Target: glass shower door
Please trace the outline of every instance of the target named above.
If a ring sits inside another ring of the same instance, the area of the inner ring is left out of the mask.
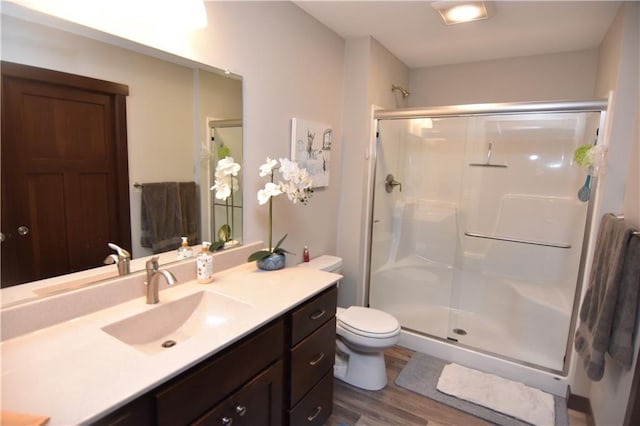
[[[379,135],[377,143],[369,285],[369,305],[396,316],[404,328],[494,355],[554,371],[563,371],[566,347],[572,317],[588,203],[578,200],[577,193],[585,182],[586,172],[572,162],[576,147],[594,142],[600,119],[600,112],[562,112],[555,113],[498,114],[424,119],[383,119],[378,121]]]
[[[451,118],[443,121],[420,119],[380,121],[377,151],[370,272],[369,305],[394,315],[404,328],[442,338],[447,336],[458,235],[457,211],[461,185],[462,165],[455,159],[463,155],[467,118]]]
[[[459,210],[461,251],[452,298],[449,337],[476,349],[562,372],[572,312],[586,218],[587,204],[577,199],[577,191],[584,184],[585,172],[573,164],[573,152],[581,145],[593,143],[600,113],[541,113],[471,117],[463,165],[462,196]]]

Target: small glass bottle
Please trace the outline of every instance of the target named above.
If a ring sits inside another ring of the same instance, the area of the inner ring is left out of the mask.
[[[213,281],[213,254],[209,251],[209,247],[210,243],[206,242],[202,242],[202,251],[197,255],[196,264],[196,278],[199,283],[209,283]]]
[[[187,237],[181,237],[182,239],[181,247],[177,249],[177,254],[178,260],[180,260],[190,258],[193,256],[193,251],[191,247],[189,247],[188,241]]]
[[[310,261],[310,257],[308,247],[306,246],[304,246],[303,253],[303,262],[308,262]]]

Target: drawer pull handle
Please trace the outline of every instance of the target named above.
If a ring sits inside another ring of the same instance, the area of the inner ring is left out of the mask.
[[[310,319],[315,320],[317,320],[323,316],[326,312],[324,309],[320,311],[317,311],[310,316]]]
[[[228,417],[223,417],[222,420],[222,425],[227,426],[231,426],[233,422],[233,419]]]
[[[313,360],[308,363],[312,366],[314,366],[320,362],[325,356],[326,355],[322,352],[321,352],[316,359]]]
[[[238,404],[235,409],[237,414],[240,416],[244,416],[245,415],[247,410],[246,406],[242,406]]]
[[[312,415],[307,417],[307,420],[310,422],[314,420],[320,413],[322,411],[322,407],[320,406],[319,405],[316,409],[316,412]]]

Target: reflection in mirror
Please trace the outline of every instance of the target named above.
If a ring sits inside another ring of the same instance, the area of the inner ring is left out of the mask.
[[[209,147],[212,159],[212,171],[209,175],[210,182],[213,189],[211,196],[212,214],[210,220],[212,233],[215,241],[214,248],[229,248],[240,244],[242,240],[242,199],[241,195],[242,181],[242,120],[209,120]]]
[[[137,271],[144,263],[134,261],[151,254],[153,250],[141,246],[141,190],[133,187],[134,183],[174,182],[195,182],[197,190],[199,230],[197,242],[218,240],[215,228],[220,220],[213,212],[212,177],[217,159],[203,154],[211,149],[210,122],[242,118],[242,79],[206,65],[197,63],[111,36],[105,37],[98,32],[84,28],[77,30],[71,24],[48,19],[49,26],[8,15],[2,10],[2,59],[6,61],[59,71],[122,84],[130,88],[126,101],[126,137],[128,146],[129,196],[130,204],[131,246],[118,241],[112,241],[132,253],[131,272]],[[103,253],[95,261],[95,275],[89,271],[79,272],[83,282],[91,282],[93,276],[97,280],[119,275],[115,265],[103,266],[103,260],[113,253],[105,244]],[[224,135],[228,128],[213,128],[213,135],[230,147],[236,162],[242,162],[242,130],[238,125],[233,136]],[[233,239],[242,240],[242,190],[234,193]],[[178,260],[174,248],[164,256],[165,262]],[[3,297],[7,290],[17,291],[14,287],[3,289]],[[90,37],[81,36],[73,32],[82,32]],[[109,39],[113,44],[97,40]],[[76,272],[72,269],[60,273]],[[31,286],[43,287],[38,283]],[[3,185],[12,183],[3,181]]]

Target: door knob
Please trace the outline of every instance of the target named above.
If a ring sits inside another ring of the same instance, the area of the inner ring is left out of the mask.
[[[29,229],[28,227],[23,225],[23,226],[18,227],[18,233],[20,236],[24,236],[28,234],[30,230]]]
[[[5,240],[5,234],[2,232],[0,232],[0,243],[4,242]]]

